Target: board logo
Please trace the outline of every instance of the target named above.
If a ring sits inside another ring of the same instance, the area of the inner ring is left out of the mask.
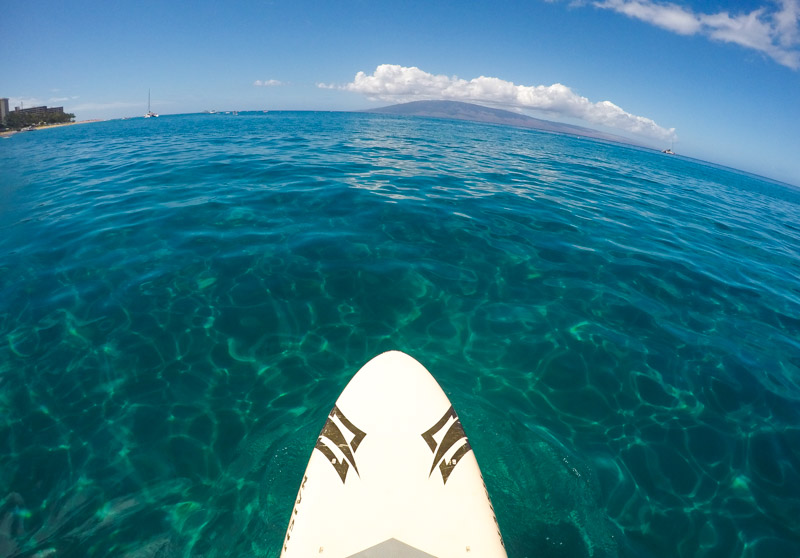
[[[330,462],[344,484],[350,465],[358,473],[354,455],[358,447],[367,434],[361,430],[348,420],[337,406],[334,406],[329,415],[317,441],[315,446]],[[342,457],[337,457],[333,447],[337,448]]]
[[[428,430],[421,435],[434,454],[432,466],[429,473],[429,478],[438,464],[445,485],[450,475],[462,457],[472,449],[459,419],[451,405],[440,420]],[[455,451],[451,452],[454,447]]]

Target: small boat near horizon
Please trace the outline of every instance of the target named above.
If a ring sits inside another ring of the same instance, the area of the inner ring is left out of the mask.
[[[148,112],[143,116],[146,118],[159,117],[159,115],[151,111],[150,92],[149,88],[148,91]]]

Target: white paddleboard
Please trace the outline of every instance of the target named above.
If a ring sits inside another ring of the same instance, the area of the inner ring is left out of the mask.
[[[336,402],[316,443],[302,481],[288,527],[281,556],[285,558],[301,557],[344,558],[505,558],[506,554],[492,506],[475,457],[460,421],[447,397],[433,377],[419,362],[402,352],[392,351],[376,356],[354,376]]]

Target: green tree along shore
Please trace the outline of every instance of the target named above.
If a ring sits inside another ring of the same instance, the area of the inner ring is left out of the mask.
[[[47,124],[67,123],[74,121],[75,115],[71,113],[51,113],[44,116],[40,114],[36,114],[19,111],[11,111],[6,116],[6,120],[5,127],[9,129],[19,130],[28,126],[35,126]]]

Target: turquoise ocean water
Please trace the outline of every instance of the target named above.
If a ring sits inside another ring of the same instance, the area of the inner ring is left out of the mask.
[[[277,556],[302,473],[325,417],[351,375],[370,358],[387,349],[403,349],[428,367],[453,401],[479,459],[510,557],[800,557],[800,190],[688,159],[598,141],[510,128],[441,120],[338,113],[269,113],[232,115],[192,115],[96,123],[14,135],[0,141],[0,557],[168,557]]]

